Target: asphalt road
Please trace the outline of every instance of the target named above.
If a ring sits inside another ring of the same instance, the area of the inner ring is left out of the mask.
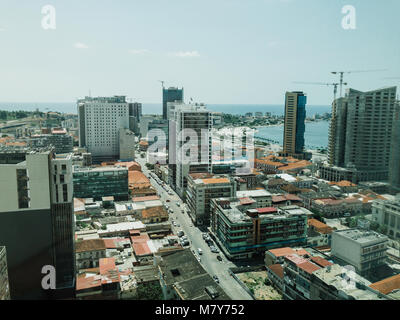
[[[171,224],[174,220],[179,226],[171,226],[177,235],[178,230],[182,230],[189,240],[191,249],[197,257],[200,257],[200,262],[206,271],[212,276],[217,276],[219,280],[219,284],[230,297],[234,300],[252,300],[251,296],[230,276],[228,269],[236,266],[226,258],[219,248],[219,254],[212,253],[209,247],[202,237],[202,231],[195,227],[187,213],[182,213],[182,209],[187,207],[183,203],[180,198],[168,185],[164,186],[151,176],[150,171],[145,167],[146,160],[139,156],[136,160],[141,165],[143,173],[150,179],[151,183],[158,193],[163,203],[173,210],[173,213],[169,213]],[[217,255],[221,256],[223,260],[221,262],[216,259]],[[198,248],[201,248],[203,252],[201,256],[198,253]],[[172,191],[173,195],[167,193]],[[180,206],[176,205],[179,201]]]

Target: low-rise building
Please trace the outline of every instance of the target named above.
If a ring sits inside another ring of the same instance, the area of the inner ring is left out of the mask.
[[[291,300],[311,300],[311,279],[313,272],[325,267],[332,265],[332,263],[322,258],[316,259],[319,261],[315,261],[311,259],[293,254],[295,255],[288,255],[284,257],[284,298]]]
[[[267,207],[272,205],[272,194],[264,189],[256,189],[254,190],[237,191],[236,196],[238,198],[250,198],[256,201],[258,207]]]
[[[373,201],[372,207],[372,211],[373,219],[382,226],[386,228],[387,232],[386,234],[395,239],[400,239],[400,195],[396,200],[392,201],[379,199]]]
[[[363,202],[358,199],[354,198],[338,199],[326,198],[321,199],[316,199],[312,200],[311,208],[317,211],[325,216],[330,218],[343,216],[345,213],[356,214],[360,214],[363,210]]]
[[[310,295],[311,300],[389,300],[389,297],[369,287],[370,282],[356,273],[352,270],[336,264],[314,271],[311,278]]]
[[[230,300],[229,296],[222,289],[211,277],[204,269],[194,256],[190,249],[178,249],[168,251],[160,252],[156,255],[155,259],[159,272],[159,277],[163,294],[165,300]]]
[[[113,196],[117,200],[127,200],[129,195],[128,182],[128,169],[124,167],[120,166],[83,167],[74,166],[73,173],[74,198],[93,198],[96,200],[100,200],[105,196]]]
[[[386,254],[388,239],[386,236],[373,231],[368,231],[356,229],[349,229],[345,230],[338,230],[332,233],[332,256],[340,260],[353,266],[360,275],[364,275],[385,264],[386,260]]]
[[[331,243],[331,234],[332,236],[333,229],[324,223],[318,220],[314,219],[308,219],[307,224],[308,222],[308,234],[307,241],[310,246],[315,247],[326,247],[326,246],[330,247]]]
[[[99,266],[99,260],[106,257],[106,247],[105,243],[103,239],[93,239],[89,240],[84,240],[75,242],[76,264],[77,270],[91,268],[95,268]]]
[[[251,198],[221,198],[212,200],[211,211],[211,231],[224,252],[229,259],[235,259],[250,258],[255,254],[263,254],[265,250],[275,248],[291,245],[303,245],[306,241],[307,215],[297,207],[299,210],[287,210],[271,207],[259,207],[256,201]]]
[[[99,267],[97,268],[88,270],[77,277],[75,294],[78,300],[115,300],[120,298],[121,291],[120,286],[120,274],[116,266],[114,258],[101,258],[99,261]]]

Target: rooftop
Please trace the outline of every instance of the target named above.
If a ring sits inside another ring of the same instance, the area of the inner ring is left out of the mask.
[[[384,235],[373,231],[357,229],[348,229],[344,230],[338,230],[333,233],[357,242],[360,243],[365,243],[372,242],[378,240],[384,241],[388,240],[387,236]]]
[[[106,248],[105,244],[103,239],[93,239],[89,240],[85,240],[76,242],[75,246],[75,250],[77,253],[84,252],[92,251],[105,250]]]

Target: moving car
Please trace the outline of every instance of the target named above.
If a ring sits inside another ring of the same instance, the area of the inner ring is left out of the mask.
[[[220,262],[221,261],[223,260],[221,256],[218,255],[217,258]]]
[[[198,248],[198,251],[199,255],[202,255],[203,252],[201,248]]]

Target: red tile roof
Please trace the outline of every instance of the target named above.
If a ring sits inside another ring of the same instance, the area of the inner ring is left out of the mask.
[[[275,207],[268,207],[264,208],[259,208],[255,209],[259,212],[258,213],[262,214],[269,213],[274,213],[278,211]]]
[[[78,276],[76,280],[76,291],[78,291],[93,288],[101,288],[101,277],[99,276],[90,276],[92,277]]]
[[[311,274],[315,271],[321,269],[321,267],[317,265],[310,262],[310,261],[306,261],[297,265],[297,266],[301,269],[310,274]]]
[[[256,201],[247,197],[242,198],[238,199],[240,200],[240,204],[242,205],[246,205],[255,203]]]
[[[292,254],[296,253],[292,248],[288,247],[283,247],[285,248],[272,249],[268,251],[276,257],[286,256]]]
[[[395,290],[400,289],[400,274],[393,276],[377,282],[371,284],[370,286],[371,288],[380,292],[384,294],[388,294],[394,291]]]
[[[311,260],[318,265],[322,267],[326,267],[334,264],[321,257],[315,256],[316,257],[312,257]]]

